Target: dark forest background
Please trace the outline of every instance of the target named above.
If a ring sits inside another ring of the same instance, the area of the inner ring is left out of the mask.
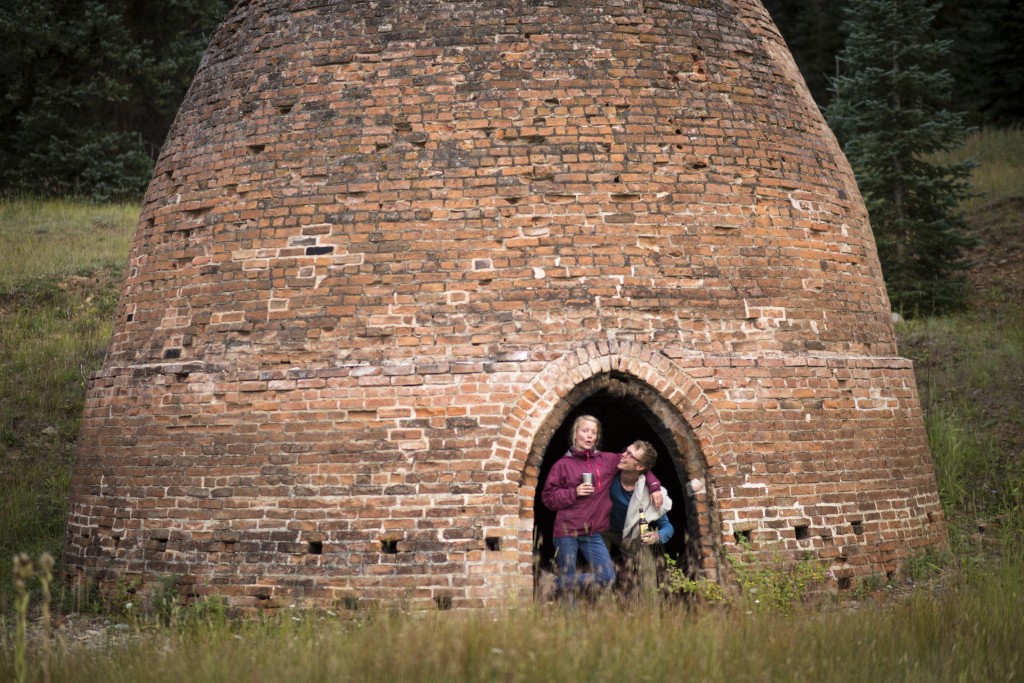
[[[75,195],[97,199],[139,199],[146,188],[156,158],[213,32],[235,2],[231,0],[3,0],[0,4],[0,184],[0,193],[57,196]]]
[[[1024,119],[1024,4],[1018,0],[947,0],[933,4],[940,5],[932,30],[935,39],[952,41],[946,69],[950,71],[955,83],[948,109],[964,113],[968,125],[1002,127],[1020,124]],[[843,18],[852,0],[762,0],[786,40],[817,104],[823,108],[831,102],[830,82],[837,73],[837,56],[844,44]]]
[[[155,159],[214,30],[233,4],[230,0],[4,0],[0,10],[0,194],[73,195],[99,199],[138,199],[147,186]],[[947,67],[956,81],[949,109],[965,113],[968,125],[1001,127],[1019,124],[1024,118],[1024,3],[1014,0],[946,0],[932,28],[936,38],[952,40]],[[852,0],[764,0],[787,41],[819,106],[830,104],[830,80],[837,71],[836,57],[844,42],[842,27],[844,10]]]

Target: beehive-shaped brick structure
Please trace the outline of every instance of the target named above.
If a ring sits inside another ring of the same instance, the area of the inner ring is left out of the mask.
[[[867,217],[853,177],[765,9],[756,0],[253,0],[238,4],[214,37],[162,153],[144,203],[106,364],[91,383],[73,481],[65,558],[71,571],[112,580],[177,575],[188,595],[224,595],[231,606],[406,604],[439,608],[498,605],[530,595],[536,569],[549,558],[550,515],[536,499],[547,470],[566,448],[567,421],[584,411],[603,418],[607,450],[646,437],[661,451],[657,471],[676,501],[674,552],[691,572],[728,583],[723,556],[743,536],[762,554],[811,551],[830,564],[839,591],[866,574],[895,570],[915,549],[943,542],[945,531],[910,362],[898,357],[887,298]]]

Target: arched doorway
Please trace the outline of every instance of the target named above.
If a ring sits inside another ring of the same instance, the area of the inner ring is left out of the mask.
[[[548,473],[555,462],[564,455],[569,446],[571,425],[578,415],[586,414],[595,416],[602,424],[601,450],[620,452],[637,439],[647,440],[657,448],[659,457],[653,471],[673,500],[673,508],[668,516],[676,530],[674,536],[666,545],[665,550],[689,575],[697,574],[700,554],[699,525],[694,498],[685,483],[696,477],[704,479],[697,444],[678,411],[650,386],[635,377],[613,372],[591,377],[578,385],[563,398],[535,436],[531,460],[538,463],[539,471],[534,501],[534,556],[535,580],[540,570],[550,568],[553,560],[552,533],[555,513],[544,506],[540,496]]]

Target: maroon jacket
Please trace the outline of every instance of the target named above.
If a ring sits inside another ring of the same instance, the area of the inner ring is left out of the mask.
[[[573,447],[552,467],[546,479],[542,492],[542,501],[547,508],[556,512],[553,537],[567,537],[599,533],[610,528],[609,521],[612,505],[609,490],[622,454],[594,450],[584,451]],[[581,482],[584,471],[593,473],[594,493],[588,496],[579,497],[575,489]],[[661,490],[660,481],[647,471],[646,480],[649,492]]]

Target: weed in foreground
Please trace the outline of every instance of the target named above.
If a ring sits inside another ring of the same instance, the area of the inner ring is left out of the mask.
[[[770,551],[770,559],[766,560],[763,553],[756,556],[749,542],[741,539],[738,554],[726,554],[727,559],[735,575],[742,598],[747,607],[756,611],[776,611],[788,615],[803,600],[815,586],[826,579],[828,573],[827,564],[808,553],[796,560],[788,560],[777,550]]]

